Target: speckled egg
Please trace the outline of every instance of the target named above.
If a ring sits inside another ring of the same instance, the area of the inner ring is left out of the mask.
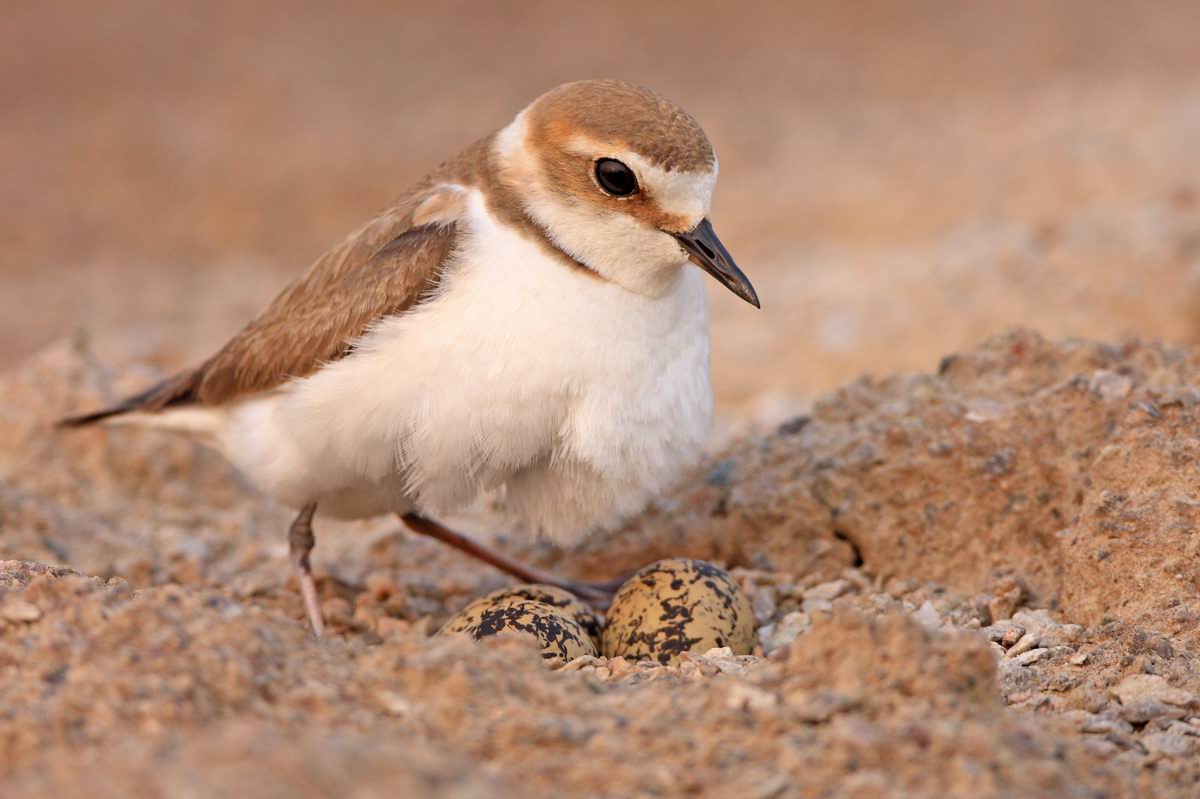
[[[663,664],[675,663],[685,651],[704,652],[714,647],[730,647],[735,654],[750,654],[755,636],[755,620],[750,600],[727,572],[709,563],[688,559],[666,559],[642,568],[619,589],[609,609],[607,624],[602,634],[602,651],[605,656],[641,660],[653,660]]]
[[[441,629],[442,634],[466,634],[477,640],[504,632],[516,633],[532,637],[542,646],[542,659],[556,663],[565,663],[584,655],[597,655],[597,649],[592,639],[578,622],[562,610],[546,603],[511,596],[488,603],[474,602],[447,622]]]
[[[574,595],[564,589],[544,584],[523,584],[499,589],[472,601],[458,615],[477,613],[483,609],[507,599],[521,599],[545,604],[557,609],[576,621],[598,647],[600,639],[600,626],[599,619],[589,606]]]

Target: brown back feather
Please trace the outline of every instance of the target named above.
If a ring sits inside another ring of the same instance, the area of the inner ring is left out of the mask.
[[[309,376],[323,364],[346,355],[353,341],[375,321],[407,310],[436,285],[439,270],[454,246],[454,225],[412,227],[389,241],[378,241],[376,231],[366,231],[363,240],[355,241],[349,251],[334,251],[284,292],[215,355],[198,368],[189,398],[203,404],[221,404],[239,396],[270,390],[289,378]],[[376,250],[370,257],[362,257],[361,250]]]
[[[211,358],[109,408],[60,421],[60,426],[82,426],[130,411],[155,411],[181,404],[215,405],[274,388],[289,379],[308,376],[325,364],[344,356],[372,323],[411,308],[436,287],[443,265],[454,249],[456,237],[455,221],[464,211],[464,195],[454,187],[474,185],[488,139],[443,166],[312,265],[306,273],[295,281]],[[413,218],[419,208],[422,224],[414,225]]]

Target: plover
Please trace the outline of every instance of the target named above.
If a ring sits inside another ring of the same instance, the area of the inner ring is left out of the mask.
[[[526,580],[552,582],[594,597],[596,591],[528,567],[460,536],[430,518],[462,507],[485,491],[497,491],[506,510],[526,529],[564,544],[634,514],[698,460],[710,426],[709,319],[700,268],[756,308],[757,293],[714,233],[709,216],[718,160],[700,125],[676,104],[644,88],[605,79],[564,84],[538,97],[508,124],[444,163],[314,264],[211,358],[109,408],[62,422],[75,427],[105,420],[182,432],[215,446],[264,493],[298,510],[289,532],[290,554],[313,630],[320,636],[323,626],[310,566],[313,513],[351,519],[396,512],[415,532],[435,536]]]

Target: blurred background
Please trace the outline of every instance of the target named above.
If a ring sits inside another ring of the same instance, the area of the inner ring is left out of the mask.
[[[761,313],[714,289],[714,378],[724,424],[775,420],[822,390],[867,372],[934,368],[940,356],[1017,323],[1053,336],[1078,335],[1114,340],[1133,334],[1191,343],[1200,336],[1200,4],[1193,2],[990,2],[592,3],[587,9],[556,2],[333,3],[116,0],[66,3],[13,1],[0,21],[0,368],[8,368],[54,340],[86,333],[105,360],[141,360],[169,370],[208,354],[318,255],[443,158],[504,123],[533,97],[560,81],[611,76],[645,85],[677,100],[704,124],[722,160],[714,223],[764,299]]]

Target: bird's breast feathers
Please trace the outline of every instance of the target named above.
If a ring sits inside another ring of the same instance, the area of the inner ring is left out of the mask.
[[[458,240],[435,295],[401,314],[380,320],[355,342],[350,354],[280,388],[226,407],[218,442],[224,452],[267,492],[286,502],[326,501],[326,508],[355,516],[413,507],[436,513],[467,503],[481,490],[500,488],[515,517],[557,539],[611,523],[639,509],[699,456],[711,421],[707,307],[699,270],[682,267],[675,287],[658,299],[640,296],[550,255],[542,245],[491,215],[479,191],[471,189]]]

